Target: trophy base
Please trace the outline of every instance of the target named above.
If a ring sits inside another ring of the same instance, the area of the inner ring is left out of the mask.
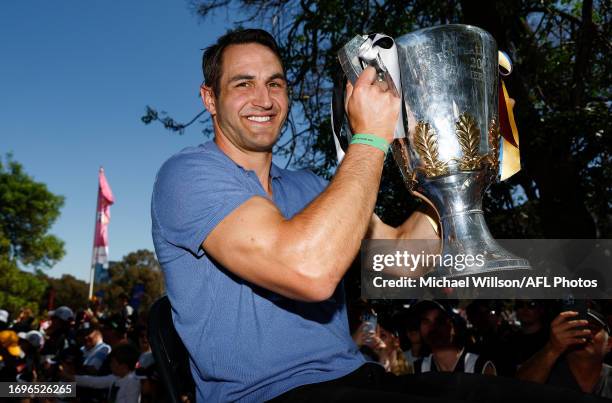
[[[531,266],[528,260],[516,257],[507,257],[499,259],[487,261],[481,266],[472,265],[460,271],[456,270],[450,270],[444,267],[438,267],[434,270],[433,275],[442,277],[443,276],[449,278],[458,278],[468,276],[478,276],[487,274],[488,275],[520,270],[532,270]]]
[[[482,209],[482,196],[487,185],[487,169],[475,171],[467,171],[445,176],[422,180],[424,193],[428,195],[428,199],[439,214],[442,232],[442,249],[441,254],[442,258],[450,257],[453,264],[438,264],[432,275],[450,278],[472,276],[522,270],[530,270],[531,266],[527,260],[516,256],[503,248],[492,236],[487,226]]]

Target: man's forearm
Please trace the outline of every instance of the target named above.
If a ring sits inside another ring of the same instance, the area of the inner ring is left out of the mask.
[[[518,370],[516,376],[518,379],[540,383],[546,383],[552,369],[560,354],[556,352],[547,344],[547,345],[522,364]]]
[[[302,211],[286,223],[285,233],[298,249],[298,257],[301,253],[308,254],[309,270],[322,270],[321,275],[336,283],[340,280],[356,255],[366,232],[376,201],[384,160],[384,154],[370,146],[357,144],[350,147],[328,188]]]
[[[428,213],[430,212],[415,211],[402,225],[397,228],[398,235],[398,239],[417,239],[421,240],[428,239],[439,239],[439,235],[437,231],[438,226],[435,219]]]

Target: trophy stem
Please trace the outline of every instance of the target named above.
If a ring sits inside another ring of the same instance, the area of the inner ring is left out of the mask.
[[[443,261],[449,256],[455,262],[454,266],[440,265],[436,268],[435,274],[439,276],[456,277],[510,270],[517,270],[530,269],[529,261],[515,256],[500,246],[495,240],[488,229],[482,209],[482,197],[487,185],[487,175],[486,168],[478,171],[463,171],[450,175],[433,178],[423,178],[421,183],[423,188],[419,193],[428,195],[430,201],[438,212],[441,223],[441,234],[443,247],[441,253]]]

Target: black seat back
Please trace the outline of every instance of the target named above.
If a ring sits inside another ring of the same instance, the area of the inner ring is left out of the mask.
[[[148,323],[148,333],[149,341],[163,385],[168,394],[168,398],[171,403],[182,403],[181,396],[187,396],[191,402],[195,402],[195,385],[190,370],[188,353],[173,324],[171,312],[171,305],[168,297],[164,295],[154,302],[150,309]]]

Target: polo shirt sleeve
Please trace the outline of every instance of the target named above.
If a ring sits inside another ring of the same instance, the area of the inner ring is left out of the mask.
[[[107,357],[110,352],[110,346],[103,346],[99,348],[98,349],[88,361],[88,365],[92,366],[93,367],[97,370],[99,370],[103,364]]]
[[[227,215],[256,194],[243,183],[234,166],[211,155],[204,153],[177,154],[164,163],[157,176],[152,197],[152,211],[154,226],[157,225],[162,236],[166,241],[176,246],[187,250],[198,257],[204,254],[201,245],[210,233]]]
[[[309,184],[312,188],[316,195],[317,195],[324,191],[327,187],[329,185],[329,181],[317,175],[309,169],[304,169],[299,171],[302,176],[301,180]]]

